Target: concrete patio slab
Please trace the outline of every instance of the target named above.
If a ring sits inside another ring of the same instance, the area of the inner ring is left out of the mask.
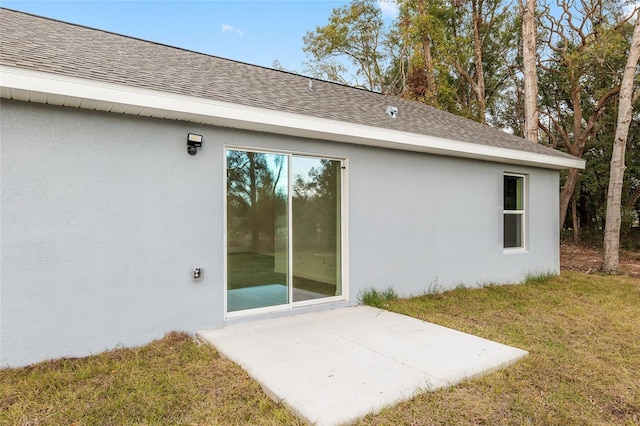
[[[288,406],[299,416],[312,424],[326,425],[346,424],[388,406],[411,398],[421,391],[439,389],[508,366],[529,353],[522,350],[409,317],[366,306],[358,306],[230,325],[221,328],[198,331],[198,336],[215,347],[224,356],[238,363],[248,374],[259,382],[270,396]]]

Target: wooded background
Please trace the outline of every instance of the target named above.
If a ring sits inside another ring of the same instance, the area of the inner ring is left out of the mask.
[[[631,49],[637,10],[632,3],[614,0],[556,1],[536,0],[398,0],[399,16],[390,23],[385,21],[376,1],[354,0],[348,5],[334,10],[325,25],[308,32],[304,38],[304,50],[307,55],[306,73],[324,79],[419,101],[586,159],[586,169],[562,171],[560,197],[562,228],[573,231],[573,239],[602,238],[605,225],[611,159],[617,127],[622,78]],[[637,231],[640,205],[640,115],[636,112],[631,115],[627,137],[621,198],[621,234],[624,248],[637,248],[638,238],[631,238]],[[636,59],[631,94],[632,111],[638,111],[638,72]]]

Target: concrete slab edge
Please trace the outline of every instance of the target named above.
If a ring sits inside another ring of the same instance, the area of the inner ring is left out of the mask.
[[[304,414],[298,410],[292,405],[287,402],[285,398],[280,398],[277,394],[264,384],[264,380],[247,366],[235,359],[224,351],[219,348],[205,336],[201,333],[206,333],[207,330],[202,330],[195,333],[198,339],[205,344],[215,349],[222,358],[230,360],[238,365],[254,380],[259,384],[265,393],[270,399],[279,404],[282,404],[299,418],[310,424],[316,424],[315,420],[307,418]]]

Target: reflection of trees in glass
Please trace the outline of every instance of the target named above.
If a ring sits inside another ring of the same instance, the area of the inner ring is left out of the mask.
[[[321,159],[319,167],[311,167],[306,177],[301,174],[295,176],[293,187],[293,208],[295,213],[293,217],[293,242],[295,248],[306,251],[325,252],[335,252],[337,239],[339,235],[335,232],[338,228],[340,171],[340,161]]]
[[[229,246],[258,251],[262,250],[274,252],[277,226],[286,226],[286,190],[278,185],[281,178],[286,178],[286,156],[280,155],[229,150],[227,154],[227,206],[228,212]],[[284,224],[276,223],[283,220]]]

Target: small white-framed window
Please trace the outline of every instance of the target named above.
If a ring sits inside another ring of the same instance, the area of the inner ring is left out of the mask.
[[[525,225],[526,211],[525,182],[526,176],[521,174],[504,173],[504,178],[503,191],[503,245],[504,249],[525,249]]]

